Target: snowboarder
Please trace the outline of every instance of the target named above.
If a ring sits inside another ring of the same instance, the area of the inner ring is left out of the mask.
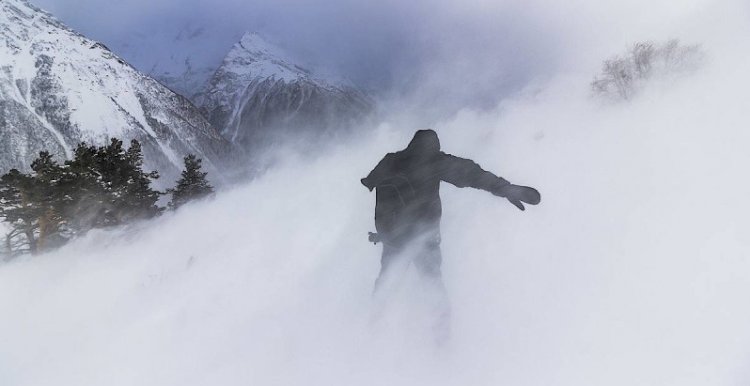
[[[392,263],[400,257],[410,258],[422,278],[430,281],[442,290],[441,270],[440,233],[441,202],[439,194],[440,181],[444,181],[459,187],[471,187],[484,190],[507,199],[520,210],[525,210],[523,203],[534,205],[540,203],[540,194],[534,188],[515,185],[483,169],[473,161],[441,152],[437,133],[432,130],[419,130],[405,149],[385,156],[361,183],[371,191],[376,188],[375,222],[377,233],[370,233],[370,241],[383,243],[380,273],[375,283],[375,292],[377,292]]]

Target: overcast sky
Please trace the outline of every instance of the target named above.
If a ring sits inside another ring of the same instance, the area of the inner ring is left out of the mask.
[[[307,0],[32,0],[35,4],[49,11],[78,31],[105,44],[145,72],[165,57],[191,57],[195,63],[216,64],[244,31],[256,31],[308,61],[334,70],[375,93],[414,93],[418,89],[432,96],[451,95],[470,105],[495,102],[503,95],[572,63],[589,54],[599,61],[606,55],[619,52],[626,43],[644,39],[660,39],[680,34],[680,23],[713,2],[706,0],[655,1],[635,0],[618,4],[589,0],[562,2],[547,0],[468,0],[459,2],[448,0],[381,1]],[[174,39],[181,33],[200,34],[195,44],[174,44]],[[588,47],[587,52],[577,52],[578,45]]]

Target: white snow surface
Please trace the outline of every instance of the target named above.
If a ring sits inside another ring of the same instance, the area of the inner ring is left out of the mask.
[[[566,385],[704,385],[737,386],[750,384],[750,279],[750,210],[748,174],[750,137],[747,98],[749,47],[743,39],[727,39],[748,28],[743,14],[730,7],[731,13],[699,12],[706,24],[689,25],[710,58],[698,73],[676,81],[654,82],[628,103],[608,104],[591,98],[589,84],[599,64],[578,56],[580,71],[565,71],[486,112],[466,110],[436,126],[444,151],[469,158],[515,183],[538,187],[543,202],[521,213],[506,201],[484,192],[443,185],[443,274],[452,308],[451,340],[436,348],[423,314],[424,299],[412,268],[404,271],[378,319],[370,290],[379,267],[379,247],[366,242],[366,232],[373,230],[374,195],[358,183],[386,152],[402,149],[414,133],[385,122],[372,135],[329,148],[317,160],[292,159],[253,182],[149,222],[122,229],[93,232],[57,251],[0,264],[0,382],[4,385]],[[718,32],[714,16],[723,16]]]

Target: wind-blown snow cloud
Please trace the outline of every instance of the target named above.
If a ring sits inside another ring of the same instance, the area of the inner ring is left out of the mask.
[[[145,71],[187,53],[195,63],[215,66],[245,30],[262,32],[305,59],[340,72],[379,94],[413,97],[415,107],[432,107],[436,110],[455,109],[470,102],[473,106],[490,107],[502,96],[516,91],[533,79],[549,76],[567,63],[569,51],[584,47],[597,58],[603,57],[602,48],[609,50],[636,39],[650,38],[650,33],[680,30],[678,24],[688,15],[694,15],[711,2],[704,0],[651,2],[644,0],[619,3],[584,1],[562,3],[539,0],[529,1],[512,0],[504,1],[385,1],[221,0],[209,2],[197,0],[126,0],[115,2],[96,0],[36,0],[38,4],[89,36],[104,42]],[[178,36],[182,39],[192,35],[202,36],[195,44],[174,42]]]
[[[502,97],[518,91],[530,81],[547,78],[561,68],[571,65],[571,51],[599,59],[631,41],[649,39],[655,35],[669,34],[682,36],[689,33],[684,20],[703,16],[702,11],[713,6],[711,0],[602,2],[584,0],[562,3],[543,0],[469,1],[389,1],[221,0],[209,2],[198,0],[125,0],[112,3],[96,0],[37,0],[38,4],[91,37],[103,41],[145,72],[176,59],[180,63],[188,56],[196,65],[215,66],[245,30],[258,31],[310,62],[341,73],[383,98],[397,100],[402,107],[406,96],[414,109],[421,109],[425,117],[440,119],[464,106],[491,108]],[[188,36],[198,36],[193,45]]]
[[[200,56],[207,49],[212,57],[223,54],[245,30],[253,30],[265,33],[304,57],[337,68],[366,86],[377,89],[407,81],[421,73],[427,63],[435,60],[445,61],[449,55],[471,56],[483,62],[474,65],[495,65],[497,71],[514,72],[505,82],[515,82],[520,72],[528,73],[531,65],[534,69],[546,67],[528,57],[532,49],[543,56],[547,49],[534,49],[544,45],[551,47],[553,42],[538,38],[551,33],[540,33],[545,27],[515,4],[494,5],[490,2],[477,2],[459,7],[448,1],[430,2],[423,1],[411,2],[386,1],[382,2],[316,1],[250,1],[222,0],[214,2],[196,1],[161,1],[127,0],[111,3],[94,0],[39,0],[38,4],[93,38],[102,40],[116,50],[131,41],[146,45],[143,56],[132,54],[135,64],[142,67],[151,66],[150,55],[158,55],[165,50],[171,52],[175,37],[185,30],[207,34],[214,40],[213,45],[197,46],[193,55]],[[140,34],[145,35],[151,39],[133,39]],[[464,62],[464,70],[470,70],[473,66]],[[484,55],[477,57],[477,48],[481,48]]]
[[[667,3],[652,4],[645,14],[636,12],[638,3],[599,5],[561,7],[531,2],[527,11],[567,33],[558,48],[556,68],[488,110],[466,108],[436,124],[445,151],[470,158],[513,182],[539,187],[544,201],[524,212],[487,193],[444,186],[443,247],[445,281],[453,308],[453,335],[447,346],[435,350],[418,319],[419,295],[409,286],[415,272],[406,270],[401,291],[380,320],[372,320],[371,286],[378,269],[379,248],[366,242],[366,232],[372,229],[373,195],[357,183],[385,152],[403,148],[411,133],[398,124],[420,120],[398,110],[367,137],[339,144],[314,161],[292,159],[257,181],[135,228],[93,233],[55,252],[0,265],[0,378],[9,384],[202,385],[206,384],[355,385],[742,385],[750,382],[750,309],[747,305],[750,240],[750,186],[746,178],[750,157],[746,89],[750,45],[737,36],[748,36],[747,6],[741,3],[682,2],[677,12]],[[672,37],[702,44],[709,60],[696,74],[675,81],[650,83],[630,102],[610,105],[591,98],[589,84],[602,59],[621,51],[626,43],[646,38],[662,41]],[[427,75],[414,89],[429,90],[435,80]],[[587,37],[586,29],[614,25]]]

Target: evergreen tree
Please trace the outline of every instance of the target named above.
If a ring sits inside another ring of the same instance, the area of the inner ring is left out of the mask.
[[[172,195],[172,199],[169,205],[170,208],[175,209],[192,200],[199,199],[213,194],[214,190],[206,179],[207,173],[201,171],[202,160],[191,154],[184,158],[185,169],[183,170],[175,188],[169,191]]]
[[[96,158],[97,168],[106,196],[104,203],[104,225],[118,225],[130,220],[150,218],[159,214],[162,210],[156,204],[161,193],[152,189],[150,185],[153,180],[159,177],[158,172],[154,171],[146,173],[142,170],[143,160],[142,149],[139,141],[133,140],[129,149],[125,150],[120,140],[112,139],[109,145],[98,148]]]
[[[105,187],[98,169],[97,158],[98,148],[82,142],[74,149],[74,158],[65,162],[65,171],[61,180],[60,187],[69,198],[62,212],[64,217],[68,218],[68,227],[73,234],[84,233],[90,229],[105,226],[107,196]]]
[[[63,168],[56,162],[48,152],[42,151],[37,159],[32,162],[33,175],[23,174],[14,169],[0,178],[0,216],[11,225],[11,231],[6,235],[5,248],[11,255],[27,251],[35,253],[60,245],[65,239],[62,232],[66,223],[61,213],[68,196],[58,187],[63,173]]]
[[[33,253],[37,252],[36,233],[38,226],[37,220],[42,212],[35,205],[31,196],[33,191],[33,179],[29,175],[20,173],[17,169],[12,169],[0,178],[0,216],[6,222],[10,224],[11,229],[5,238],[5,249],[10,256],[27,251]]]
[[[60,245],[66,240],[62,234],[66,222],[62,214],[66,205],[70,198],[60,186],[64,170],[52,157],[48,151],[41,151],[38,158],[32,162],[31,167],[34,173],[31,193],[32,203],[38,212],[37,224],[38,228],[37,251],[45,250]]]
[[[24,174],[14,169],[0,177],[0,218],[10,224],[11,231],[5,237],[5,249],[12,255],[25,252],[35,253],[60,245],[68,239],[91,229],[122,224],[132,220],[150,218],[159,214],[164,209],[157,206],[161,192],[152,189],[151,182],[159,177],[158,171],[144,172],[142,147],[138,141],[133,140],[127,150],[119,139],[112,139],[106,146],[97,147],[81,143],[75,149],[73,158],[60,165],[54,160],[49,152],[43,151],[31,166],[32,174]],[[206,173],[200,173],[200,161],[192,157],[189,169],[194,168],[189,174],[204,178]],[[206,183],[201,188],[211,190],[211,186]]]
[[[126,159],[129,169],[130,177],[126,186],[124,200],[126,204],[125,210],[128,211],[131,218],[151,218],[160,214],[163,209],[155,205],[163,193],[152,189],[150,185],[152,181],[159,178],[159,174],[157,171],[143,172],[143,159],[142,148],[140,144],[137,140],[132,140],[129,148],[126,153]]]

